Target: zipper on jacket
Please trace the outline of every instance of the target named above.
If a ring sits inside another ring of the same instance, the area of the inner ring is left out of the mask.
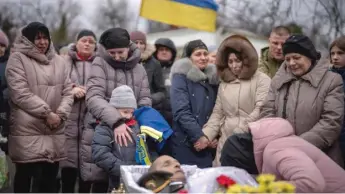
[[[297,91],[296,100],[294,111],[294,129],[296,133],[296,128],[297,130],[296,125],[296,114],[297,110],[296,112],[297,108],[298,102],[300,90],[301,83],[300,82],[300,78],[298,81],[298,87]]]
[[[79,155],[80,151],[80,134],[81,136],[80,131],[81,131],[80,128],[80,121],[82,105],[82,101],[79,101],[79,105],[77,125],[77,131],[78,129],[77,138],[77,152],[78,156],[77,167],[79,170],[80,166],[80,159]],[[85,84],[85,62],[83,62],[82,66],[83,70],[82,81],[83,87]],[[77,67],[76,70],[77,71],[78,71]]]

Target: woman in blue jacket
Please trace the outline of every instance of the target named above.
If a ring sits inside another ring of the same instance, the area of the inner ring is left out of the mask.
[[[209,118],[214,107],[217,93],[218,83],[217,71],[215,65],[208,64],[208,50],[206,45],[200,40],[195,40],[188,43],[185,48],[184,53],[185,57],[175,62],[172,67],[170,76],[172,84],[170,89],[171,103],[173,118],[173,127],[174,133],[171,138],[171,142],[172,156],[182,164],[196,165],[201,168],[211,167],[213,158],[211,149],[201,150],[197,149],[197,144],[202,140],[208,142],[202,131],[202,128]]]

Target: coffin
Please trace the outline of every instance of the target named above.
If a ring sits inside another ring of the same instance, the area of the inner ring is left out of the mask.
[[[248,174],[245,170],[233,167],[217,167],[202,169],[197,168],[197,166],[181,165],[182,168],[186,175],[187,179],[186,189],[187,189],[189,193],[214,193],[218,188],[218,183],[216,182],[217,176],[224,175],[228,176],[234,180],[239,184],[254,186],[258,186],[257,182],[253,178],[250,174]],[[140,187],[137,183],[141,176],[148,172],[149,166],[137,166],[121,166],[121,180],[127,193],[154,193],[144,188]]]

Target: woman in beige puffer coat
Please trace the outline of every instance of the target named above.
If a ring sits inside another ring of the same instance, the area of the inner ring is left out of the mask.
[[[68,159],[60,162],[61,172],[62,193],[74,193],[76,181],[80,174],[79,172],[80,164],[80,146],[82,131],[84,127],[84,118],[87,110],[85,101],[86,87],[86,83],[91,73],[91,65],[95,57],[96,43],[96,36],[91,30],[83,30],[78,33],[76,44],[70,45],[66,59],[70,71],[69,76],[73,84],[73,88],[74,102],[71,113],[66,123],[65,134],[66,139],[65,150]],[[90,193],[91,183],[85,182],[79,177],[78,188],[78,193]],[[97,188],[97,185],[92,186]]]
[[[32,22],[20,31],[14,45],[13,50],[8,62],[6,70],[6,76],[10,95],[11,107],[9,145],[9,151],[11,159],[16,165],[16,172],[14,182],[14,192],[25,193],[30,192],[32,178],[35,180],[37,192],[42,192],[46,193],[55,192],[55,183],[58,170],[58,162],[65,159],[64,145],[65,141],[64,130],[65,122],[69,115],[73,101],[72,89],[72,85],[68,76],[68,69],[65,60],[55,53],[54,47],[50,39],[49,30],[45,25],[38,22]]]
[[[237,35],[233,35],[224,40],[219,49],[217,57],[217,68],[222,81],[218,89],[218,93],[216,103],[211,116],[207,123],[202,130],[210,141],[214,141],[219,135],[219,139],[216,157],[214,162],[214,166],[220,166],[220,158],[223,145],[228,137],[235,133],[248,133],[248,123],[254,121],[259,117],[260,109],[266,96],[267,95],[270,83],[270,78],[263,73],[257,71],[258,63],[258,56],[256,51],[252,44],[244,37]]]

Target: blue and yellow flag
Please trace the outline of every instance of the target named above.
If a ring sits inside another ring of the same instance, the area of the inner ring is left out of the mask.
[[[214,32],[216,29],[216,21],[218,6],[214,0],[142,0],[140,15],[148,19],[153,20],[172,25],[180,26],[195,29],[197,30]]]

